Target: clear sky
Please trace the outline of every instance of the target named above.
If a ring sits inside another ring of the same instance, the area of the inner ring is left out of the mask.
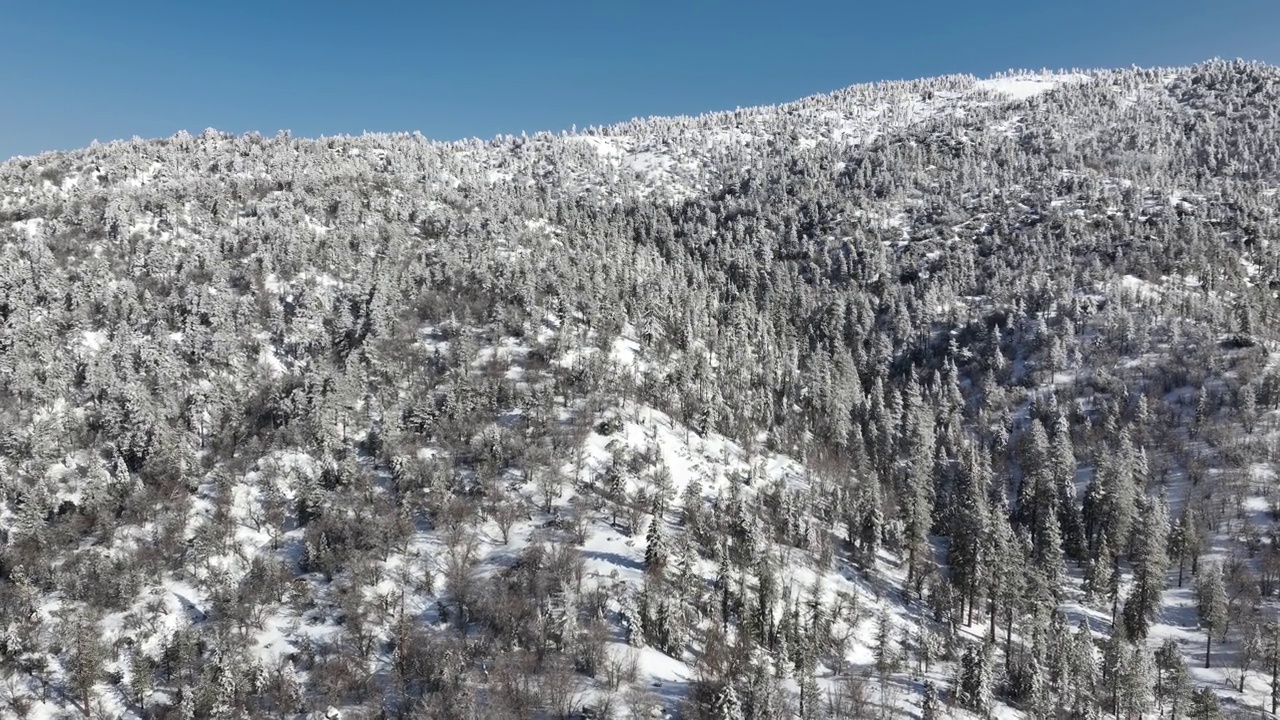
[[[612,123],[637,116],[687,114],[788,100],[861,82],[967,72],[983,75],[1011,68],[1185,65],[1215,56],[1280,62],[1280,3],[1276,0],[993,0],[962,2],[954,0],[571,0],[543,3],[494,0],[329,2],[138,0],[111,2],[76,0],[0,1],[0,158],[121,138],[163,136],[210,127],[237,132],[290,130],[300,136],[378,131],[419,131],[432,138],[449,139]]]

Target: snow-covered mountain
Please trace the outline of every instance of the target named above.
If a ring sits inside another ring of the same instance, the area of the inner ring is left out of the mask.
[[[1189,68],[966,76],[860,86],[783,105],[681,118],[654,118],[576,133],[437,144],[412,134],[306,139],[203,133],[10,160],[0,168],[0,715],[20,717],[684,717],[1088,717],[1272,712],[1279,655],[1274,414],[1280,402],[1277,344],[1277,69],[1219,60]]]

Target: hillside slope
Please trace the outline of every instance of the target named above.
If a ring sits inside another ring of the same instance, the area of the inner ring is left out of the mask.
[[[18,717],[682,717],[1082,717],[1274,712],[1280,654],[1275,416],[1280,400],[1277,210],[1280,69],[1216,61],[1189,68],[948,78],[857,87],[784,105],[687,118],[654,118],[586,132],[440,144],[409,134],[319,140],[201,133],[16,159],[0,166],[0,711]]]

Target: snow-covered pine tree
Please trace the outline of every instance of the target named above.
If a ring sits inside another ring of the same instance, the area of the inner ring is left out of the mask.
[[[731,681],[724,684],[716,696],[711,711],[711,720],[747,720],[742,703],[734,685]]]
[[[959,672],[956,683],[956,699],[959,705],[984,717],[988,715],[993,698],[995,676],[992,658],[992,643],[988,642],[981,645],[971,644],[966,646],[960,659]]]
[[[1146,639],[1150,623],[1159,608],[1169,563],[1166,546],[1169,533],[1167,507],[1162,499],[1149,497],[1142,502],[1134,542],[1133,579],[1124,605],[1123,616],[1128,636],[1137,640]]]
[[[1213,635],[1223,632],[1227,622],[1227,599],[1220,565],[1215,562],[1204,564],[1196,577],[1196,592],[1198,612],[1201,626],[1206,631],[1206,645],[1204,663],[1205,668],[1211,667]]]
[[[1199,532],[1196,526],[1195,515],[1189,503],[1179,515],[1171,530],[1168,545],[1169,555],[1177,559],[1178,571],[1177,587],[1182,588],[1184,579],[1184,570],[1188,559],[1192,560],[1193,567],[1201,544]]]
[[[668,562],[668,550],[663,531],[664,520],[659,506],[655,504],[652,509],[652,515],[646,535],[645,566],[645,572],[653,578],[662,579]]]
[[[923,684],[921,706],[921,716],[922,720],[938,720],[941,716],[942,709],[938,691],[936,684],[931,680],[925,680]]]
[[[1185,710],[1185,706],[1191,687],[1186,662],[1178,645],[1172,638],[1166,638],[1154,654],[1155,674],[1155,694],[1159,715],[1164,716],[1167,707],[1170,717],[1180,717]]]

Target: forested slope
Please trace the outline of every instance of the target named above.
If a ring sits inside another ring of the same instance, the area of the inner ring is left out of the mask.
[[[582,132],[441,144],[408,134],[318,140],[202,133],[13,160],[0,166],[0,711],[18,717],[662,717],[698,718],[1191,715],[1274,712],[1280,652],[1275,410],[1280,407],[1277,310],[1280,69],[1216,61],[1190,68],[949,78],[855,87],[785,105],[686,118],[656,118]]]

